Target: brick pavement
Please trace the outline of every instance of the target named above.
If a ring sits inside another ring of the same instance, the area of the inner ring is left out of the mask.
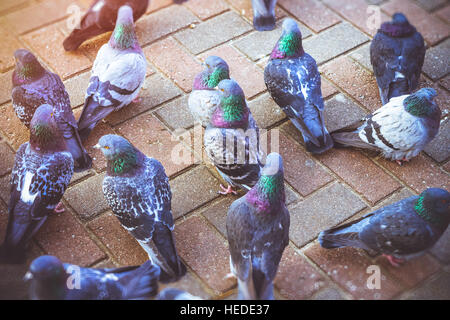
[[[281,150],[285,163],[288,206],[291,214],[290,244],[283,256],[275,282],[275,296],[280,299],[450,299],[450,229],[429,254],[408,263],[399,269],[392,268],[382,259],[354,249],[323,250],[317,243],[318,232],[433,186],[449,188],[450,177],[449,142],[449,120],[444,120],[438,137],[415,159],[401,167],[374,154],[351,150],[334,150],[317,157],[306,153],[301,137],[267,93],[263,80],[263,70],[272,47],[279,36],[281,20],[289,15],[298,21],[305,39],[303,48],[317,60],[322,76],[322,87],[326,105],[326,122],[329,130],[335,130],[380,107],[380,101],[369,58],[369,42],[377,30],[368,26],[368,6],[374,4],[381,9],[382,22],[396,11],[403,11],[424,36],[428,47],[421,84],[436,87],[444,117],[448,116],[450,36],[450,6],[447,0],[279,0],[277,7],[277,30],[260,34],[252,29],[250,0],[190,0],[182,5],[175,5],[169,0],[152,0],[148,12],[137,23],[137,34],[149,63],[142,101],[110,116],[94,130],[86,145],[94,160],[94,167],[87,172],[75,175],[63,199],[67,209],[65,213],[52,216],[33,241],[30,258],[46,253],[55,255],[68,262],[94,267],[119,266],[145,262],[146,254],[120,226],[103,200],[101,184],[105,169],[104,157],[92,148],[102,134],[121,133],[147,154],[160,160],[168,172],[173,193],[173,213],[176,220],[175,235],[178,250],[188,269],[187,276],[173,285],[205,298],[217,299],[235,298],[236,281],[222,278],[229,270],[225,224],[227,208],[235,198],[216,195],[221,180],[210,164],[199,161],[202,151],[192,149],[188,139],[181,142],[175,138],[181,129],[193,131],[193,121],[187,109],[187,98],[195,75],[201,68],[200,63],[207,55],[218,54],[229,62],[232,76],[243,86],[251,109],[261,128],[280,129]],[[90,70],[98,48],[109,39],[109,33],[91,40],[74,53],[66,53],[61,42],[69,31],[66,25],[68,5],[78,4],[84,11],[90,0],[2,0],[0,4],[0,37],[4,40],[0,52],[0,234],[3,238],[7,220],[6,207],[9,196],[8,183],[15,149],[28,139],[28,134],[13,113],[10,97],[14,50],[22,46],[31,49],[46,67],[63,77],[77,118],[81,110]],[[26,297],[21,279],[26,266],[2,267],[5,278],[0,283],[16,289],[8,292],[15,298]],[[366,267],[373,264],[380,265],[383,277],[380,290],[368,290]],[[173,148],[186,155],[186,162],[174,164],[169,158]],[[0,298],[5,298],[5,291],[0,290]]]

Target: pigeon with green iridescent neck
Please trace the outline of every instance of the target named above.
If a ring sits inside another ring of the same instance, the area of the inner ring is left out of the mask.
[[[370,59],[373,67],[380,93],[381,100],[383,105],[389,102],[390,98],[412,93],[418,87],[421,70],[424,62],[425,52],[425,44],[422,35],[410,24],[405,16],[400,13],[395,13],[392,21],[383,23],[371,43],[370,48]]]
[[[225,79],[229,79],[229,68],[226,62],[218,56],[208,56],[203,64],[206,68],[194,78],[193,89],[189,96],[188,105],[191,113],[195,121],[200,122],[205,127],[207,127],[210,121],[212,114],[220,103],[221,98],[221,94],[216,88],[220,81]]]
[[[271,53],[269,62],[265,68],[264,76],[265,82],[269,92],[274,100],[286,114],[294,125],[301,133],[305,142],[307,151],[314,153],[322,153],[333,147],[333,142],[325,126],[324,119],[324,103],[321,90],[321,77],[315,60],[303,50],[301,32],[296,22],[292,19],[287,18],[283,23],[283,29],[282,34]]]
[[[31,239],[44,223],[49,215],[54,212],[64,212],[59,203],[68,185],[73,174],[74,162],[72,156],[66,149],[66,142],[63,135],[58,126],[52,105],[41,105],[36,111],[30,123],[30,141],[21,145],[16,154],[14,166],[11,174],[10,187],[10,198],[8,206],[9,216],[4,243],[0,247],[0,263],[20,263],[24,262],[27,247]]]
[[[409,259],[422,254],[432,247],[446,230],[450,221],[450,193],[444,189],[434,188],[428,188],[418,196],[413,196],[384,207],[366,215],[359,219],[321,232],[318,239],[321,246],[328,249],[344,247],[353,247],[360,248],[385,255],[393,266],[397,266],[405,259]]]
[[[384,157],[392,160],[396,160],[400,165],[402,161],[407,161],[419,154],[430,141],[437,135],[440,124],[441,110],[433,100],[437,94],[435,90],[431,88],[423,88],[412,94],[392,98],[388,103],[363,119],[345,128],[336,131],[332,133],[332,137],[335,142],[336,146],[349,146],[380,151]]]
[[[88,10],[81,19],[80,23],[63,42],[64,49],[67,51],[71,51],[75,50],[85,41],[98,35],[114,30],[117,18],[119,8],[124,5],[129,5],[133,10],[133,16],[135,22],[146,12],[150,0],[94,0]]]
[[[105,199],[122,225],[138,242],[147,253],[151,261],[161,267],[161,281],[166,282],[176,281],[186,273],[186,268],[178,256],[172,231],[174,227],[171,205],[171,192],[169,182],[163,166],[158,160],[146,156],[125,139],[116,135],[106,135],[102,137],[94,148],[101,149],[107,161],[107,171],[103,183],[103,191]]]
[[[133,12],[131,7],[127,5],[120,7],[115,28],[108,43],[103,45],[100,49],[94,62],[89,85],[87,89],[84,107],[78,121],[79,132],[82,140],[85,141],[96,125],[109,114],[122,108],[128,105],[132,102],[137,102],[140,90],[144,83],[146,72],[146,59],[140,46],[135,32],[133,18]]]
[[[54,116],[57,123],[65,138],[67,149],[72,155],[75,162],[75,171],[80,172],[90,169],[92,165],[92,160],[84,148],[78,133],[78,126],[71,107],[69,96],[62,81],[58,75],[50,72],[43,67],[32,53],[25,49],[20,49],[15,51],[14,55],[16,62],[15,70],[12,75],[12,103],[16,114],[23,124],[29,128],[31,120],[37,108],[43,104],[48,104],[52,106],[54,110]]]
[[[266,164],[262,170],[260,179],[248,193],[239,199],[233,202],[228,211],[226,225],[229,246],[231,275],[235,276],[238,281],[238,299],[264,300],[273,299],[273,282],[284,250],[289,242],[290,215],[285,204],[285,197],[283,163],[281,156],[276,153],[272,153],[267,156]]]
[[[99,269],[91,268],[84,268],[74,264],[62,263],[57,257],[45,255],[37,258],[32,262],[24,278],[25,280],[30,282],[29,295],[32,300],[136,300],[149,299],[153,297],[157,294],[158,286],[158,280],[160,273],[160,268],[148,261],[140,266],[130,266],[118,268]]]
[[[205,131],[204,138],[204,142],[205,150],[209,158],[228,185],[227,189],[221,185],[221,194],[227,194],[231,193],[236,194],[232,187],[243,188],[249,190],[259,179],[263,155],[260,144],[259,135],[259,130],[246,103],[244,93],[240,87],[235,81],[230,79],[221,81],[218,86],[221,97],[220,103],[212,114],[210,122]]]
[[[261,31],[269,31],[274,29],[276,20],[275,15],[275,8],[277,0],[252,0],[253,16],[253,25],[256,30]]]

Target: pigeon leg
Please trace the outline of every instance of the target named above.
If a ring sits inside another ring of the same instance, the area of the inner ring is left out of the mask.
[[[55,206],[54,212],[58,214],[64,212],[65,210],[64,206],[63,206],[62,202],[59,202],[56,207]]]
[[[218,193],[224,195],[231,194],[229,193],[236,195],[237,193],[237,192],[233,190],[231,185],[228,185],[228,188],[225,188],[221,183],[220,188],[223,190],[218,192]]]
[[[396,267],[400,267],[401,264],[405,262],[405,260],[396,258],[390,255],[383,254],[383,256],[385,256],[392,266]]]

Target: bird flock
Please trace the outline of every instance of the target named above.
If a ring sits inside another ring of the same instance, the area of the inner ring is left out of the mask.
[[[83,145],[98,123],[108,115],[137,101],[145,78],[146,60],[135,32],[134,22],[147,10],[149,0],[95,0],[75,30],[62,42],[66,51],[75,50],[86,40],[108,31],[113,31],[109,41],[101,47],[94,62],[82,113],[77,121],[73,115],[68,94],[59,76],[45,69],[31,52],[19,48],[14,54],[16,65],[12,77],[12,101],[16,116],[30,129],[30,140],[18,148],[10,180],[9,217],[4,241],[0,248],[0,263],[16,264],[25,262],[30,240],[53,212],[63,212],[64,208],[60,201],[74,173],[90,169],[93,162]],[[301,31],[294,19],[286,18],[283,23],[281,36],[275,44],[264,72],[264,80],[271,96],[301,134],[307,151],[313,154],[320,154],[332,148],[353,147],[378,151],[385,157],[401,164],[415,156],[435,137],[439,129],[441,112],[435,101],[436,91],[431,88],[417,89],[425,52],[424,40],[403,14],[396,13],[392,20],[381,25],[370,46],[370,58],[380,92],[381,108],[345,128],[330,133],[325,126],[321,79],[316,62],[303,48]],[[195,77],[188,102],[189,109],[197,123],[204,127],[204,145],[207,156],[226,183],[219,192],[224,195],[242,193],[228,209],[226,227],[230,256],[230,276],[238,280],[238,299],[274,299],[273,283],[282,254],[289,242],[290,215],[285,202],[283,158],[277,153],[264,154],[260,145],[259,128],[248,107],[243,90],[232,77],[225,57],[209,56],[203,61],[204,70]],[[158,283],[173,283],[186,275],[186,267],[178,255],[173,234],[174,224],[171,208],[172,193],[164,167],[158,160],[144,154],[129,141],[119,135],[104,135],[94,147],[101,150],[108,164],[102,188],[106,201],[121,224],[147,252],[149,260],[140,266],[105,269],[84,268],[62,262],[54,256],[41,256],[33,261],[25,278],[30,281],[30,299],[149,299],[201,299],[175,288],[167,288],[158,294]],[[356,220],[321,232],[317,240],[323,248],[355,247],[384,255],[395,266],[430,249],[445,231],[450,221],[450,192],[437,188],[428,188],[419,195],[410,197],[379,209]],[[275,0],[252,0],[254,15],[254,28],[259,31],[275,29]]]

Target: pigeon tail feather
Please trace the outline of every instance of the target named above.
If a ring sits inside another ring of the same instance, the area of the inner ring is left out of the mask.
[[[143,299],[155,296],[158,291],[158,281],[160,274],[160,270],[159,266],[155,265],[150,261],[147,261],[137,269],[132,271],[133,275],[132,280],[127,285],[127,299]]]
[[[100,30],[97,25],[93,25],[91,26],[90,26],[85,29],[74,29],[70,35],[63,41],[63,46],[66,51],[73,51],[77,49],[83,42],[89,39],[102,33],[103,33],[103,30]]]

